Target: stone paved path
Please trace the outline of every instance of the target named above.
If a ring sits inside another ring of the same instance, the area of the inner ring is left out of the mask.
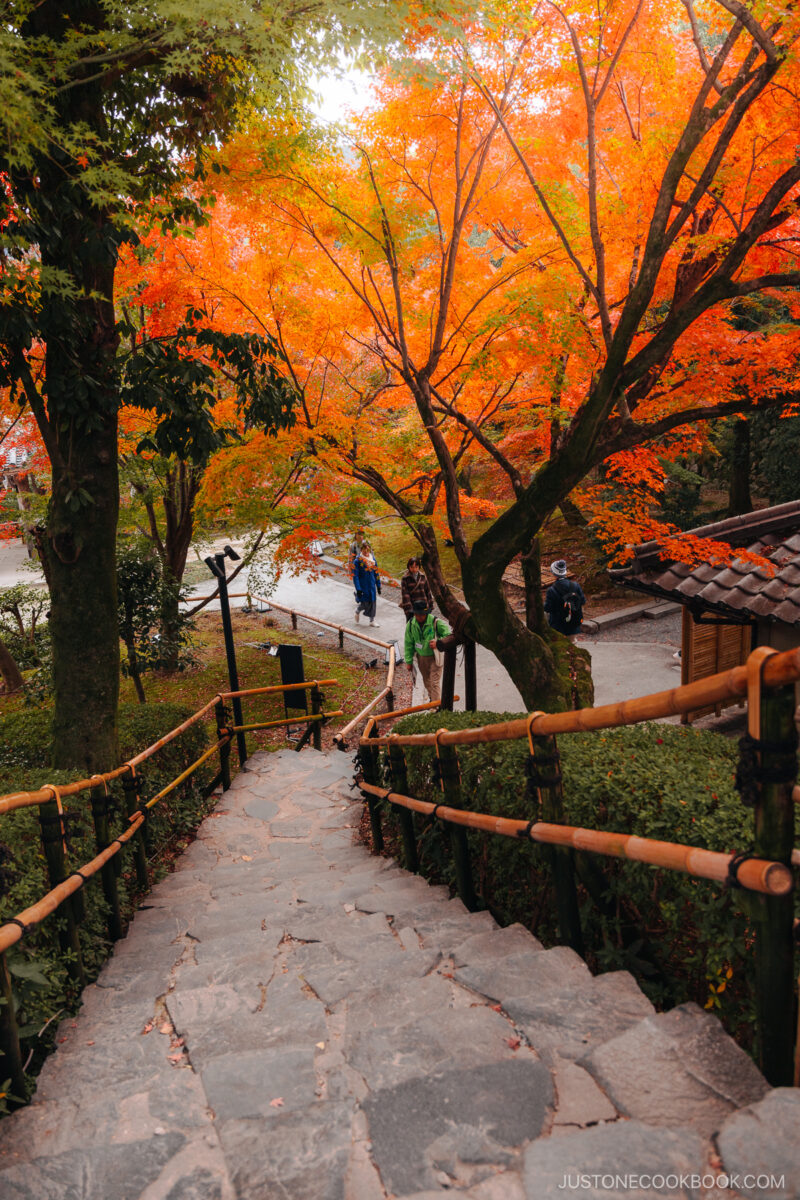
[[[691,1183],[722,1168],[740,1177],[738,1195],[800,1196],[796,1148],[800,1099],[794,1090],[771,1091],[713,1018],[691,1005],[657,1016],[626,972],[594,977],[566,947],[546,950],[519,925],[500,930],[488,914],[468,914],[458,901],[352,843],[361,810],[349,791],[350,759],[286,751],[253,756],[171,875],[154,890],[95,985],[88,987],[79,1016],[60,1025],[57,1050],[44,1067],[33,1104],[0,1124],[0,1198],[16,1200],[382,1200],[390,1195],[426,1200],[453,1194],[476,1200],[537,1200],[576,1192],[589,1197],[731,1197],[734,1192]],[[654,1174],[674,1177],[654,1188],[630,1179]],[[758,1175],[784,1176],[784,1187],[766,1190]]]

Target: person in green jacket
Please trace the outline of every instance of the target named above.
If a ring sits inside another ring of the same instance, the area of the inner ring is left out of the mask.
[[[415,656],[417,661],[424,685],[431,701],[438,702],[441,698],[440,680],[442,668],[436,661],[434,651],[440,638],[446,637],[452,632],[445,621],[434,616],[425,603],[416,602],[413,609],[414,614],[406,626],[404,646],[404,659],[410,672],[413,668]]]

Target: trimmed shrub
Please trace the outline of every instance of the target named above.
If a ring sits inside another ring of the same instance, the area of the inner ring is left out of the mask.
[[[677,872],[593,854],[577,853],[575,859],[587,960],[594,971],[629,969],[656,1005],[665,1008],[690,999],[716,1012],[744,1045],[751,1044],[754,1015],[752,934],[737,891]],[[722,735],[670,725],[646,724],[634,727],[559,737],[566,823],[729,852],[747,849],[753,840],[753,815],[733,788],[738,747]],[[467,832],[475,883],[483,902],[503,925],[520,920],[548,946],[560,940],[547,847],[471,831]],[[463,806],[471,810],[527,820],[539,818],[526,797],[527,741],[458,746]],[[448,836],[440,823],[416,816],[421,871],[429,878],[455,886]],[[403,717],[393,731],[405,734],[464,728],[510,719],[520,714],[434,712]],[[431,748],[406,748],[409,794],[431,801],[441,800]],[[384,804],[387,832],[399,840],[395,814]],[[389,784],[388,762],[382,761],[382,782]]]

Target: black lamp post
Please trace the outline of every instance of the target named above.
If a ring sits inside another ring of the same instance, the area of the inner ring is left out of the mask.
[[[241,558],[230,545],[226,545],[223,552],[207,557],[204,561],[218,582],[219,595],[230,686],[232,692],[239,691],[239,684],[227,583],[225,558],[237,561]],[[240,730],[237,734],[237,748],[240,765],[245,763],[247,756],[245,735]],[[240,697],[233,696],[232,705],[235,725],[240,726],[244,723]]]

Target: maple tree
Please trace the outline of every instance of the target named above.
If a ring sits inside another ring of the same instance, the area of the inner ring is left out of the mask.
[[[542,611],[537,533],[551,512],[568,496],[602,501],[595,469],[630,503],[608,505],[597,515],[608,542],[638,541],[654,527],[645,499],[664,477],[658,454],[701,444],[704,423],[765,404],[780,404],[793,387],[799,340],[795,321],[746,330],[736,316],[754,296],[777,295],[796,318],[799,166],[792,133],[798,114],[796,49],[800,14],[767,4],[755,10],[734,0],[586,3],[540,4],[491,31],[465,25],[462,39],[443,48],[426,39],[420,80],[385,86],[377,109],[359,121],[347,155],[318,146],[290,171],[262,170],[274,188],[272,202],[307,264],[319,258],[330,270],[319,303],[329,313],[335,288],[352,310],[344,324],[362,385],[339,388],[339,420],[315,429],[329,462],[372,487],[415,531],[434,593],[452,624],[496,652],[530,708],[564,706],[582,694],[580,653],[548,628]],[[464,466],[480,458],[496,489],[496,517],[470,545],[464,516],[474,502],[464,485]],[[466,608],[446,585],[439,564],[436,513],[442,507],[461,568]],[[521,554],[527,601],[523,620],[503,596],[502,572]],[[689,548],[700,555],[725,553],[725,548],[705,541]]]
[[[203,152],[223,139],[256,103],[283,103],[301,73],[336,58],[342,46],[396,24],[390,6],[331,0],[323,6],[248,3],[244,0],[199,0],[182,8],[162,0],[94,4],[79,0],[21,0],[5,6],[0,36],[3,210],[0,214],[0,385],[34,413],[53,471],[42,557],[50,588],[54,673],[53,763],[102,770],[115,762],[119,666],[114,554],[118,511],[117,434],[120,399],[117,358],[120,335],[114,308],[114,280],[120,246],[136,241],[139,216],[170,227],[202,218]],[[179,432],[180,421],[164,415],[163,426]],[[32,361],[39,356],[45,365],[39,382]],[[87,647],[85,629],[94,633]]]

